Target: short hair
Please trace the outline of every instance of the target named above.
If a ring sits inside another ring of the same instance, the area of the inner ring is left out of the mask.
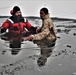
[[[49,12],[47,8],[43,7],[45,8],[41,8],[40,11],[44,11],[45,14],[49,14],[47,13]]]

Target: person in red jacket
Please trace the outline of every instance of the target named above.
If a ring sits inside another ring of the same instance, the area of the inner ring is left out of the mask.
[[[22,13],[19,7],[18,6],[14,6],[13,10],[10,11],[12,12],[10,12],[12,16],[10,17],[8,18],[10,19],[8,19],[2,24],[1,29],[1,33],[6,32],[7,28],[8,30],[8,32],[20,34],[25,33],[28,31],[33,30],[35,32],[37,28],[33,27],[27,19],[25,20],[23,16],[22,18]]]

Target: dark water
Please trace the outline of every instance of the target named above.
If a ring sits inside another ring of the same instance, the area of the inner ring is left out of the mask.
[[[76,75],[76,36],[75,36],[72,34],[76,32],[76,30],[75,29],[71,29],[71,31],[69,31],[69,34],[64,33],[66,32],[57,33],[58,38],[57,39],[56,44],[55,42],[55,46],[51,47],[50,41],[33,41],[35,42],[29,41],[22,41],[23,40],[20,38],[16,38],[18,39],[14,38],[13,40],[8,41],[6,37],[6,39],[2,38],[0,38],[0,75]],[[22,40],[20,41],[18,40]],[[13,41],[14,40],[16,41]]]

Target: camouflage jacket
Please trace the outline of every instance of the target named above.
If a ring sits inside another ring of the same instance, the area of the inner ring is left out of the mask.
[[[50,15],[46,15],[42,21],[42,25],[41,30],[39,33],[34,35],[33,40],[40,40],[45,39],[53,41],[57,40],[56,39],[56,35],[54,25],[52,21],[49,16]]]

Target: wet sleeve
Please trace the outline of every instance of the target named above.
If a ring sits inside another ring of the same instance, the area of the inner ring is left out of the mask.
[[[39,40],[43,39],[50,33],[49,28],[49,22],[48,21],[44,21],[44,24],[41,32],[37,34],[34,35],[33,40]]]

